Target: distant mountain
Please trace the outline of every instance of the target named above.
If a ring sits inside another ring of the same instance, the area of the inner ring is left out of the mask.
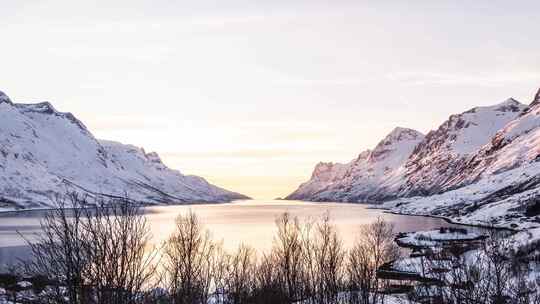
[[[452,115],[435,130],[431,131],[424,137],[418,132],[410,129],[396,128],[372,151],[368,150],[361,153],[359,157],[347,164],[320,163],[316,167],[310,180],[304,183],[286,198],[314,201],[369,202],[373,203],[397,200],[403,207],[405,202],[420,201],[429,202],[441,210],[445,209],[443,204],[435,204],[427,198],[437,198],[444,201],[452,195],[451,204],[474,200],[478,204],[528,192],[527,201],[534,197],[540,182],[540,169],[535,169],[540,162],[540,89],[531,104],[526,106],[511,98],[501,103],[485,107],[477,107],[459,114]]]
[[[417,131],[405,128],[396,128],[391,132],[372,150],[364,151],[355,159],[347,164],[341,164],[321,163],[317,165],[310,180],[302,185],[286,198],[290,199],[321,201],[370,201],[386,199],[392,197],[403,184],[406,171],[406,162],[416,146],[424,139],[424,135]]]
[[[96,139],[83,123],[70,113],[57,112],[50,103],[22,104],[12,102],[4,93],[0,92],[0,209],[40,208],[49,206],[54,195],[74,190],[92,195],[117,196],[127,196],[134,200],[149,203],[221,202],[247,198],[243,195],[225,190],[210,184],[201,177],[186,175],[167,167],[161,160],[157,153],[147,153],[141,148],[124,144]]]

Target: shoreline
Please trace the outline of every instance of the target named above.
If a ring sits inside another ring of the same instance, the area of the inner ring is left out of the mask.
[[[369,209],[381,210],[384,213],[392,214],[397,215],[412,216],[434,218],[441,219],[445,221],[450,224],[458,225],[462,226],[480,228],[494,230],[507,231],[516,233],[522,230],[515,229],[508,227],[501,227],[491,226],[479,224],[474,224],[457,222],[448,217],[439,215],[421,214],[416,214],[394,211],[390,209],[386,208],[378,207],[380,204],[356,202],[323,202],[315,201],[301,200],[299,201],[314,203],[329,203],[350,204],[354,204],[365,205]]]
[[[233,203],[237,201],[243,201],[246,199],[235,199],[235,200],[219,202],[192,202],[188,203],[170,204],[158,204],[148,203],[146,204],[142,203],[138,206],[142,208],[152,207],[156,207],[179,206],[202,205],[214,205],[229,204]],[[21,213],[36,212],[53,211],[59,209],[54,207],[46,207],[42,208],[33,208],[14,210],[0,210],[0,218],[5,215],[16,214]],[[65,210],[84,209],[88,208],[77,208],[69,207]]]
[[[481,228],[491,230],[496,230],[514,232],[518,232],[521,230],[518,230],[506,227],[500,227],[492,226],[477,224],[462,223],[453,221],[451,218],[443,216],[436,215],[418,214],[412,214],[394,211],[390,210],[391,209],[377,208],[372,208],[374,209],[383,210],[384,213],[399,215],[411,216],[424,217],[441,219],[447,222],[447,223],[457,225],[470,227]]]

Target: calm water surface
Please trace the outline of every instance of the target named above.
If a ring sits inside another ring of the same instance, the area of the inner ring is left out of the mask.
[[[195,212],[208,230],[210,230],[214,239],[223,241],[226,249],[235,249],[240,243],[248,244],[260,251],[270,249],[276,230],[274,222],[276,217],[286,211],[298,216],[302,220],[315,219],[319,218],[328,210],[341,235],[346,246],[350,246],[357,236],[360,226],[371,223],[379,217],[391,222],[395,225],[396,232],[402,232],[453,226],[440,219],[431,218],[388,214],[376,209],[369,209],[368,205],[337,203],[313,203],[294,201],[250,200],[252,201],[239,201],[228,204],[206,204],[196,205],[148,207],[144,209],[151,228],[154,243],[158,244],[164,241],[174,230],[174,220],[180,214],[185,214],[191,210]],[[25,241],[19,234],[30,237],[41,230],[39,224],[46,211],[25,211],[23,212],[0,214],[0,264],[5,264],[28,255],[28,249],[25,245]]]

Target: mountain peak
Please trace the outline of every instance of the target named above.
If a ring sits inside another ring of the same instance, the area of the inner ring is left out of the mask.
[[[339,173],[341,169],[342,169],[346,166],[344,165],[339,163],[327,162],[320,162],[315,166],[311,179],[314,180],[329,180],[333,178],[333,176]]]
[[[6,102],[4,103],[12,104],[11,100],[10,99],[4,92],[0,91],[0,103]]]
[[[502,112],[521,112],[526,106],[515,99],[513,98],[508,98],[507,100],[494,106],[495,107],[495,111]]]
[[[521,103],[512,97],[508,98],[508,99],[504,101],[497,105],[501,106],[506,105],[519,104]]]
[[[386,136],[398,136],[398,137],[403,135],[408,136],[414,137],[415,138],[423,135],[422,133],[413,129],[408,128],[404,127],[398,127],[400,126],[396,127]]]
[[[416,140],[425,136],[420,132],[409,128],[399,127],[395,127],[377,146],[375,150],[379,149],[383,146],[387,146],[394,143],[399,142],[406,140]]]
[[[47,101],[36,103],[11,103],[8,98],[8,102],[18,109],[21,113],[25,113],[43,115],[50,115],[63,118],[72,123],[78,126],[83,132],[90,133],[85,125],[70,112],[61,112],[57,110],[51,103]],[[2,95],[0,95],[0,103],[2,99]]]
[[[331,168],[335,165],[333,162],[324,162],[320,161],[322,162],[317,163],[314,169],[314,172],[325,171]]]
[[[493,112],[491,111],[500,112],[513,112],[515,113],[523,111],[527,106],[513,98],[509,98],[504,101],[493,105],[487,106],[481,106],[475,107],[471,109],[460,114],[455,114],[450,116],[450,118],[459,119],[465,114],[476,114],[480,112]]]

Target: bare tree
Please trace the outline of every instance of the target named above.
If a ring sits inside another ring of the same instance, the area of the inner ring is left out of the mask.
[[[302,239],[301,234],[301,229],[299,221],[297,217],[292,217],[291,214],[286,212],[276,219],[276,224],[278,231],[276,238],[274,240],[274,245],[272,251],[274,257],[281,281],[282,288],[287,297],[287,302],[292,303],[303,299],[305,295],[305,289],[303,283],[304,272]]]
[[[240,304],[251,303],[253,300],[253,295],[256,288],[255,273],[257,269],[255,251],[253,248],[243,245],[241,245],[235,254],[231,256],[227,274],[226,284],[227,288],[227,299],[226,303],[235,304]]]
[[[209,231],[205,230],[195,214],[191,211],[186,215],[179,215],[176,220],[176,230],[166,243],[164,250],[164,276],[168,291],[172,298],[172,303],[179,304],[187,304],[202,303],[206,304],[209,298],[212,279],[213,256],[216,246],[210,237]]]
[[[150,235],[147,223],[139,208],[126,200],[93,200],[73,193],[57,199],[58,208],[49,212],[42,222],[43,233],[34,241],[29,241],[34,259],[25,266],[29,274],[46,277],[50,288],[39,298],[39,303],[112,304],[162,303],[185,304],[206,304],[210,302],[224,304],[256,304],[285,303],[327,304],[341,303],[340,294],[345,291],[350,303],[369,304],[383,304],[388,281],[377,278],[377,271],[384,264],[399,258],[399,249],[394,241],[393,226],[380,218],[370,225],[362,226],[356,244],[347,252],[344,248],[336,228],[332,223],[328,212],[318,221],[309,220],[302,224],[297,218],[285,212],[276,219],[277,232],[272,249],[258,258],[253,248],[243,245],[231,254],[224,251],[223,244],[214,242],[195,214],[191,212],[177,217],[175,230],[162,247],[161,278],[156,274],[158,249],[150,245]],[[494,234],[484,242],[471,247],[456,244],[424,252],[425,256],[421,258],[421,275],[432,280],[431,285],[418,284],[410,298],[416,301],[450,304],[462,304],[540,304],[539,280],[531,280],[531,260],[520,260],[514,251],[515,245],[507,238]]]
[[[82,228],[87,242],[82,249],[84,255],[91,258],[85,269],[85,277],[93,291],[96,302],[102,304],[111,303],[134,303],[140,298],[144,291],[154,287],[157,261],[157,249],[149,244],[151,237],[146,219],[139,210],[126,200],[117,200],[112,203],[100,202],[93,207],[84,209],[85,219],[82,223]]]
[[[270,253],[262,256],[257,267],[256,278],[256,289],[254,292],[254,299],[253,303],[267,304],[282,303],[288,303],[288,294],[283,287],[283,280],[281,277],[281,272],[278,265],[278,259],[274,254]]]
[[[144,217],[137,206],[132,204],[128,199],[100,200],[90,200],[73,192],[63,197],[56,197],[57,208],[47,214],[41,224],[42,231],[37,240],[29,242],[33,257],[26,267],[29,274],[44,276],[53,281],[59,281],[55,285],[55,292],[49,293],[49,301],[55,303],[136,303],[150,286],[156,268],[155,264],[156,250],[149,245],[150,233]]]
[[[314,253],[315,270],[313,278],[315,288],[314,298],[315,302],[324,304],[329,303],[336,303],[339,291],[343,288],[343,268],[345,253],[342,242],[335,227],[331,224],[330,215],[327,211],[316,225],[316,232],[314,236],[314,240],[311,247],[304,249]]]
[[[85,255],[85,251],[81,250],[85,245],[85,235],[82,228],[84,216],[83,208],[87,205],[86,199],[74,193],[70,193],[62,197],[57,195],[54,202],[57,207],[47,214],[41,222],[41,233],[36,240],[27,240],[32,253],[32,259],[26,264],[27,272],[33,275],[42,275],[59,281],[54,292],[49,295],[51,301],[64,302],[66,296],[69,303],[83,303],[83,291],[86,284],[84,274],[91,257]],[[66,294],[61,291],[60,285],[65,286]],[[70,206],[74,209],[69,210]]]
[[[394,242],[393,226],[379,217],[375,222],[369,225],[361,227],[358,239],[356,243],[350,251],[348,255],[348,265],[347,263],[350,294],[352,303],[373,304],[384,303],[384,295],[381,291],[385,283],[377,277],[377,269],[385,263],[399,258],[399,249]]]
[[[231,255],[224,251],[223,247],[223,243],[216,243],[215,245],[213,254],[211,256],[211,267],[213,287],[213,294],[215,303],[225,303],[228,290],[227,289],[227,281],[228,273],[231,261]]]

